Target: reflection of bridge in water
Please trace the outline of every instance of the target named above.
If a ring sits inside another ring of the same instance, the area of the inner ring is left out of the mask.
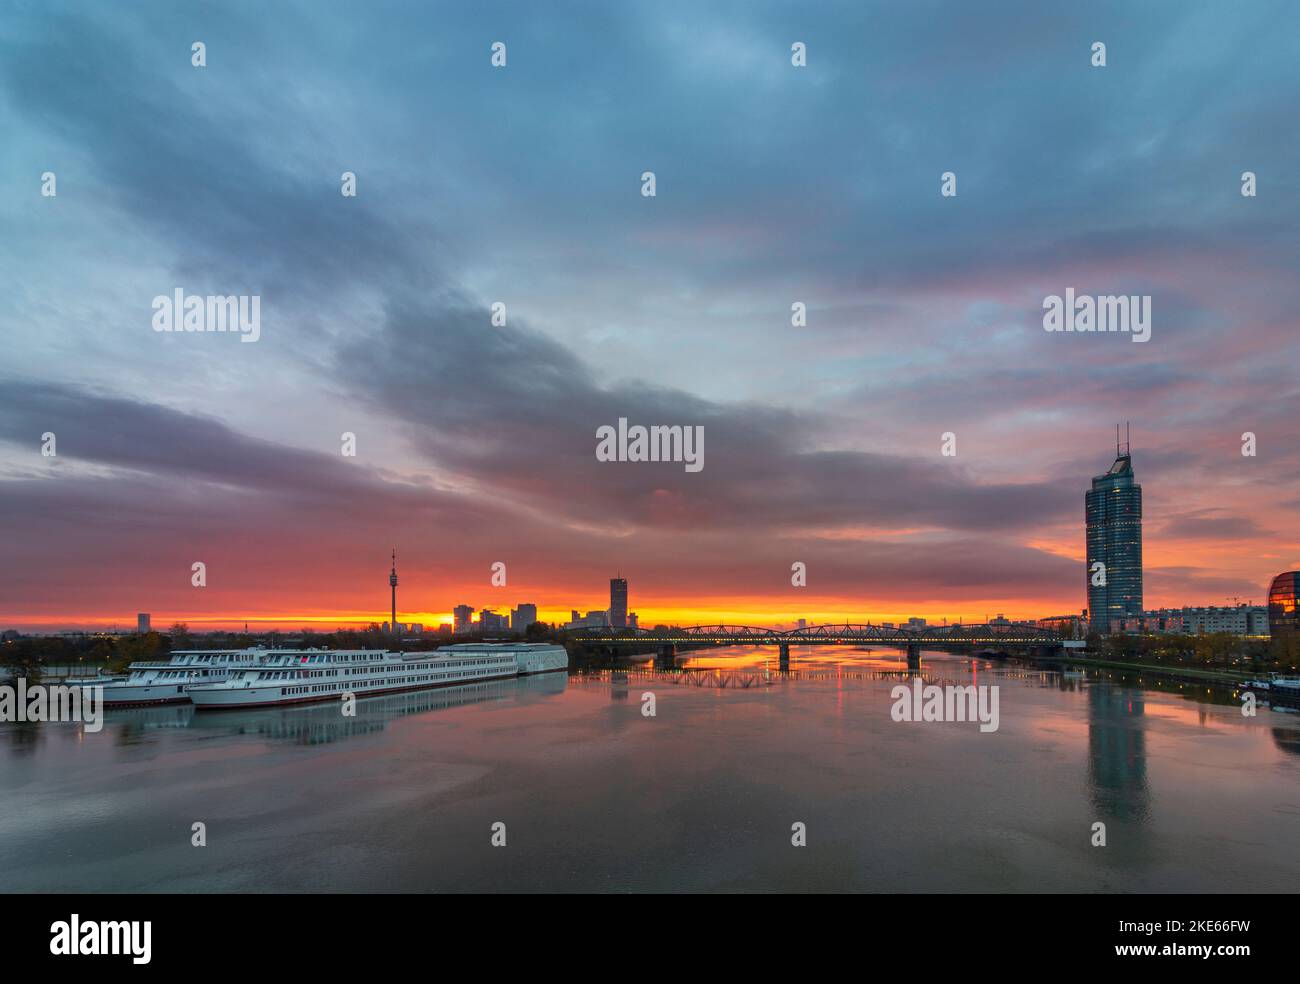
[[[793,683],[828,683],[832,684],[894,682],[910,680],[918,672],[912,667],[886,668],[840,664],[807,666],[779,673],[773,673],[770,667],[753,665],[734,670],[723,667],[665,667],[655,663],[618,667],[590,668],[577,671],[572,679],[576,685],[609,684],[618,698],[626,697],[629,686],[668,684],[701,688],[739,690]],[[1083,681],[1065,678],[1058,672],[1005,664],[998,671],[998,682],[1083,692]],[[927,683],[965,685],[972,681],[970,674],[954,665],[931,663],[923,676]]]
[[[147,708],[109,709],[105,719],[118,729],[120,742],[134,741],[140,733],[161,729],[187,729],[229,735],[251,735],[312,746],[380,732],[398,718],[486,702],[563,693],[567,685],[567,673],[546,673],[409,691],[394,694],[357,697],[353,715],[344,714],[342,700],[307,704],[233,710],[216,715],[197,713],[190,703]]]
[[[629,629],[591,628],[575,630],[572,637],[591,647],[608,648],[612,655],[621,647],[655,645],[657,665],[671,666],[679,651],[724,646],[774,646],[778,648],[780,670],[789,671],[790,646],[829,645],[881,646],[906,650],[909,666],[918,666],[923,646],[975,654],[1047,651],[1059,654],[1071,649],[1084,649],[1083,640],[1065,640],[1052,631],[1024,627],[981,624],[913,628],[847,623],[819,625],[786,631],[760,627],[724,624],[650,629]]]

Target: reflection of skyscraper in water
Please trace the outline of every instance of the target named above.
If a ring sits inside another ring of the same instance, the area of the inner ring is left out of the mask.
[[[1300,756],[1300,732],[1294,729],[1274,728],[1270,730],[1275,744],[1280,750]]]
[[[1099,820],[1145,820],[1149,810],[1149,789],[1147,780],[1144,723],[1144,704],[1141,692],[1097,684],[1088,689],[1089,715],[1089,778],[1090,792]]]

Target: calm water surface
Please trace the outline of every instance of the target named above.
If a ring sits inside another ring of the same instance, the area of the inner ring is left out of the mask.
[[[900,653],[839,648],[796,651],[793,678],[764,674],[764,654],[749,649],[717,650],[687,666],[718,669],[728,687],[637,670],[548,676],[358,701],[356,718],[344,718],[336,705],[198,714],[189,706],[107,712],[103,731],[87,735],[76,725],[0,725],[0,891],[703,891],[740,890],[1202,892],[1295,891],[1300,885],[1300,718],[1264,707],[1250,719],[1236,705],[1198,702],[1173,683],[1163,692],[1031,668],[928,653],[921,673],[927,682],[1000,686],[1000,729],[984,735],[971,723],[901,723],[891,720],[891,688],[909,677]],[[1107,826],[1107,847],[1091,847],[1091,827],[1098,820]],[[208,847],[191,847],[191,824],[207,825]],[[791,846],[791,824],[806,823],[808,847]],[[491,847],[491,826],[506,823],[507,847]],[[645,691],[656,694],[656,717],[641,714]]]

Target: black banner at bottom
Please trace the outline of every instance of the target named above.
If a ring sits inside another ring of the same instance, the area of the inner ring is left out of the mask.
[[[980,965],[1136,969],[1207,967],[1217,971],[1286,969],[1295,952],[1290,896],[962,896],[875,895],[816,902],[781,896],[683,896],[551,897],[542,906],[534,896],[270,895],[2,896],[8,966],[79,972],[272,971],[375,971],[377,952],[399,961],[442,949],[489,948],[495,960],[503,949],[520,955],[552,952],[558,937],[581,941],[585,960],[605,946],[615,958],[639,942],[708,951],[719,945],[739,960],[833,940],[867,967],[970,972]],[[526,949],[533,941],[548,946],[545,952]]]

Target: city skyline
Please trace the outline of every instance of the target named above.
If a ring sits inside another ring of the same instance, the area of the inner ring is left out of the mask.
[[[1143,605],[1142,518],[1142,487],[1135,483],[1130,443],[1118,440],[1118,425],[1115,461],[1106,473],[1093,477],[1086,499],[1083,567],[1088,583],[1083,595],[1084,607],[1076,609],[1018,611],[997,606],[996,616],[1023,622],[1088,612],[1091,631],[1105,631],[1118,620],[1157,610],[1255,604],[1253,595],[1224,597],[1233,605],[1221,606],[1217,600],[1183,600],[1161,605]],[[503,625],[493,624],[492,632],[512,624],[515,603],[534,610],[537,621],[561,626],[586,605],[574,606],[567,603],[498,602],[485,606],[463,604],[444,611],[425,607],[411,612],[400,608],[397,599],[396,549],[392,551],[389,575],[390,605],[382,620],[361,611],[283,615],[244,615],[161,613],[162,622],[192,624],[196,629],[229,630],[250,624],[266,630],[343,629],[398,623],[405,625],[420,624],[431,632],[446,624],[459,634],[461,608],[466,611],[465,625],[477,630],[483,610],[501,618]],[[709,608],[680,603],[672,606],[642,606],[646,616],[638,621],[644,629],[656,624],[733,624],[774,625],[797,621],[813,624],[833,624],[845,622],[902,623],[919,618],[932,624],[988,621],[995,613],[934,611],[841,609],[810,612],[756,607],[749,610]],[[0,627],[34,631],[90,631],[116,628],[118,619],[84,622],[40,623],[15,619]],[[612,626],[622,627],[628,620],[628,578],[609,578],[609,606],[604,610]],[[1097,587],[1094,560],[1108,562],[1107,585]],[[1136,550],[1126,545],[1129,525],[1136,527]],[[1121,508],[1116,508],[1105,493],[1125,495]],[[1095,605],[1099,599],[1106,604],[1106,615],[1099,618]],[[504,591],[505,584],[486,589],[494,593]],[[1270,587],[1264,587],[1259,596],[1267,598]],[[499,575],[496,561],[491,567],[494,577]],[[495,612],[504,604],[506,612]]]

